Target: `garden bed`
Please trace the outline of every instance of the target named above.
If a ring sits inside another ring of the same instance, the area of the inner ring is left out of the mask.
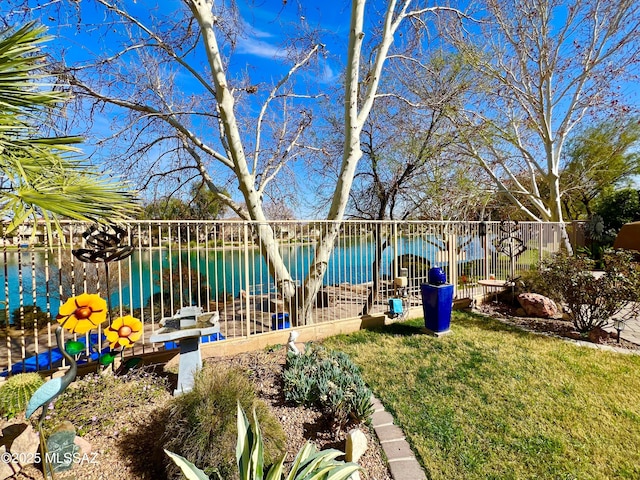
[[[112,391],[107,403],[99,407],[95,399],[91,403],[97,408],[109,410],[97,412],[85,422],[73,421],[77,429],[87,430],[83,438],[91,444],[93,461],[75,465],[70,471],[55,476],[60,479],[81,478],[85,480],[151,479],[158,480],[165,478],[163,464],[166,460],[158,442],[164,431],[164,426],[171,403],[170,391],[175,387],[175,375],[165,374],[169,381],[166,390],[149,398],[139,399],[129,402],[119,391]],[[283,426],[287,439],[287,459],[291,460],[307,439],[312,440],[319,449],[335,448],[344,451],[346,432],[356,425],[349,425],[341,431],[335,431],[331,419],[324,416],[317,409],[291,406],[285,403],[282,391],[281,373],[285,358],[284,346],[270,351],[262,351],[208,360],[213,362],[241,367],[249,376],[256,387],[258,397],[264,400]],[[360,478],[374,480],[387,480],[391,478],[379,444],[375,435],[366,425],[359,425],[368,439],[369,448],[358,463],[364,468]],[[32,465],[22,470],[15,478],[20,479],[42,479],[42,473]],[[12,422],[0,421],[0,429],[4,429],[9,423],[16,423],[16,419]],[[143,380],[142,389],[146,389]]]
[[[640,346],[622,338],[618,343],[616,331],[612,333],[604,331],[599,335],[584,335],[577,331],[571,321],[560,318],[546,318],[522,317],[517,314],[519,309],[503,302],[488,302],[478,306],[476,310],[498,320],[521,328],[533,332],[551,335],[567,339],[584,341],[602,345],[632,350],[639,350]]]

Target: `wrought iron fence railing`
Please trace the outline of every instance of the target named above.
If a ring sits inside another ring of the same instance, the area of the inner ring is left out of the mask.
[[[109,264],[108,275],[103,263],[82,263],[72,253],[73,249],[87,247],[83,234],[90,225],[74,222],[63,223],[62,238],[54,233],[52,245],[42,225],[23,225],[16,234],[1,238],[0,299],[0,371],[3,375],[28,370],[54,368],[61,361],[55,354],[54,330],[59,306],[68,298],[83,292],[97,293],[111,301],[113,318],[130,313],[144,322],[144,335],[130,353],[136,355],[172,346],[148,342],[150,335],[158,329],[160,319],[171,315],[184,306],[192,305],[219,312],[221,335],[216,340],[250,336],[295,323],[293,313],[303,300],[303,289],[317,244],[329,226],[329,221],[279,221],[270,223],[279,253],[277,260],[262,253],[255,240],[257,225],[250,222],[230,221],[135,221],[125,224],[126,242],[134,248],[129,258]],[[515,272],[528,269],[539,260],[561,248],[561,224],[523,222],[507,234],[499,222],[437,222],[345,221],[342,225],[313,304],[313,313],[307,321],[319,322],[344,320],[386,311],[389,297],[394,295],[393,280],[405,268],[408,275],[410,301],[416,306],[420,306],[419,285],[427,280],[428,268],[436,266],[444,268],[458,298],[472,297],[479,292],[478,281],[491,275],[506,279]],[[283,298],[280,291],[282,279],[274,276],[273,261],[282,262],[298,293],[291,298]],[[86,338],[87,356],[105,347],[99,330],[94,338]],[[516,242],[524,251],[515,258],[508,256]]]

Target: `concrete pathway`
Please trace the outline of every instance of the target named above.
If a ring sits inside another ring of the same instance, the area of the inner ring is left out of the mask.
[[[640,346],[640,313],[635,315],[631,305],[619,312],[621,313],[615,317],[626,319],[625,327],[620,336],[624,339],[634,343]],[[609,326],[604,329],[615,333],[616,329],[612,326]]]

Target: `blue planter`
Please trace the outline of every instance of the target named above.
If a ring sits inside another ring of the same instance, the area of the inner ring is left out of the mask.
[[[439,285],[421,284],[421,292],[425,324],[425,328],[435,333],[442,333],[448,331],[450,327],[453,299],[453,285],[449,284]]]
[[[428,283],[432,285],[441,285],[446,283],[446,274],[443,269],[438,267],[434,267],[429,270],[428,275]]]
[[[288,328],[290,328],[289,313],[279,313],[272,315],[271,320],[271,330],[278,330]]]

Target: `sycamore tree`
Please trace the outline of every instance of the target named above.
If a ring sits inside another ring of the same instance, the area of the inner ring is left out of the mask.
[[[44,73],[45,57],[41,50],[41,44],[51,38],[44,35],[45,29],[29,23],[19,28],[10,28],[0,31],[0,216],[10,221],[4,233],[10,233],[27,219],[44,220],[50,236],[54,225],[59,228],[59,218],[70,218],[87,221],[117,221],[135,214],[134,193],[122,182],[107,177],[83,162],[75,145],[81,142],[82,138],[57,135],[44,135],[69,96],[57,88],[54,80]]]
[[[625,91],[636,78],[640,56],[640,4],[635,0],[582,0],[574,1],[554,0],[541,2],[537,0],[484,0],[479,3],[477,16],[483,21],[465,31],[456,28],[451,37],[456,47],[466,55],[486,80],[475,101],[469,104],[467,123],[479,131],[465,146],[464,153],[477,161],[491,175],[499,190],[529,218],[533,220],[563,222],[561,173],[563,150],[570,135],[579,126],[592,119],[628,111],[630,106]]]
[[[463,111],[464,99],[474,80],[463,59],[440,51],[431,52],[395,55],[389,61],[389,70],[383,90],[384,96],[378,99],[375,111],[371,113],[363,129],[361,146],[364,156],[355,175],[348,212],[351,217],[377,220],[392,219],[429,219],[442,220],[469,219],[466,201],[477,205],[475,187],[479,183],[477,177],[467,183],[471,166],[462,162],[454,147],[462,138],[473,134],[459,127],[458,115]]]
[[[464,136],[472,134],[461,129],[456,118],[462,111],[466,92],[473,83],[471,71],[461,58],[438,49],[426,50],[419,44],[409,46],[406,51],[392,55],[389,60],[387,74],[374,110],[369,116],[362,130],[361,145],[363,156],[355,175],[347,211],[348,217],[369,220],[435,219],[440,220],[469,219],[482,203],[481,197],[487,197],[486,190],[481,193],[479,176],[471,179],[470,171],[475,167],[461,161],[453,146]],[[367,302],[362,313],[367,314],[377,298],[381,281],[380,267],[385,249],[389,247],[394,233],[391,227],[376,223],[372,232],[375,251],[371,268],[372,282]],[[341,122],[334,120],[327,123],[332,126],[339,126]],[[334,135],[339,136],[341,132],[334,128]]]
[[[221,201],[243,219],[253,221],[255,240],[283,297],[295,302],[298,323],[312,323],[311,311],[345,212],[355,172],[362,156],[361,139],[362,130],[378,95],[384,66],[399,31],[408,34],[413,29],[423,30],[429,26],[424,19],[438,15],[453,15],[463,19],[456,10],[411,0],[389,0],[383,10],[365,0],[353,0],[350,7],[347,49],[344,57],[343,143],[335,188],[326,215],[328,226],[315,244],[315,255],[302,287],[298,290],[280,254],[277,241],[264,209],[272,184],[281,183],[289,164],[303,153],[314,118],[312,101],[324,92],[309,90],[308,85],[295,81],[301,71],[317,63],[325,47],[301,19],[299,36],[292,39],[280,59],[289,64],[286,72],[272,84],[253,82],[250,68],[239,74],[231,71],[235,49],[243,31],[251,28],[232,3],[215,3],[211,0],[183,0],[182,8],[175,10],[164,4],[152,9],[142,1],[95,0],[90,2],[49,2],[55,7],[65,9],[64,19],[77,10],[87,19],[85,9],[99,11],[100,21],[78,28],[93,32],[95,41],[104,43],[91,60],[81,63],[70,60],[58,66],[81,100],[82,112],[110,109],[113,120],[113,135],[120,145],[127,145],[122,156],[132,160],[124,170],[131,175],[162,171],[175,179],[188,168],[198,171],[202,180]],[[230,192],[232,184],[240,193],[243,200],[237,201],[218,188],[220,177]],[[370,51],[364,51],[365,32],[376,38]],[[365,9],[374,19],[365,24]],[[32,7],[34,13],[42,14],[40,7]]]

